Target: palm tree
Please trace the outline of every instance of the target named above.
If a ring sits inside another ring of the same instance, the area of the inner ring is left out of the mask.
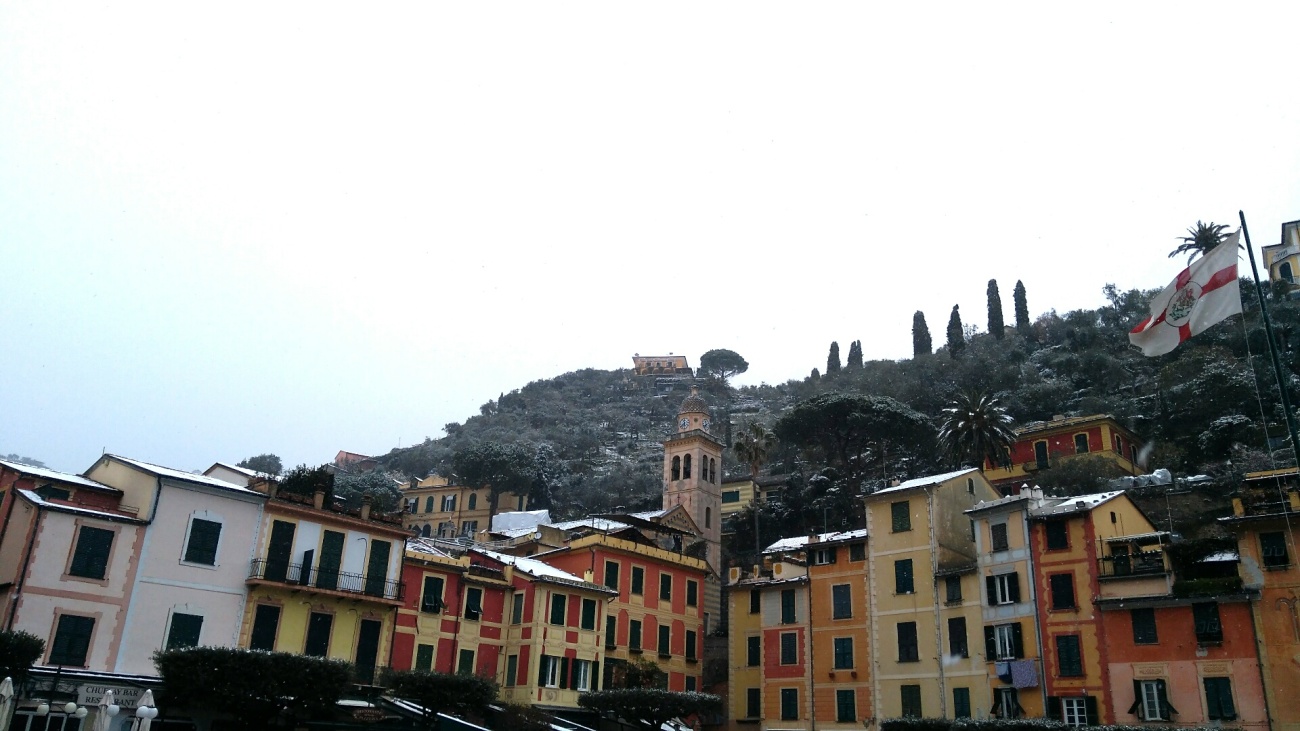
[[[958,462],[970,461],[982,467],[985,458],[995,465],[1005,463],[1006,453],[1014,440],[1013,420],[995,398],[988,394],[965,393],[957,396],[944,411],[939,433],[939,446],[946,451]]]
[[[759,535],[759,510],[758,497],[760,493],[757,481],[759,471],[776,447],[777,441],[775,435],[759,422],[750,422],[744,427],[732,446],[733,451],[738,461],[749,466],[754,497],[752,505],[754,517],[755,545],[756,553],[761,551],[761,539]]]
[[[1215,247],[1229,235],[1223,233],[1230,227],[1226,225],[1202,222],[1198,220],[1196,226],[1187,229],[1189,236],[1179,237],[1182,243],[1168,254],[1170,258],[1186,253],[1189,254],[1188,264],[1197,256],[1205,254]]]

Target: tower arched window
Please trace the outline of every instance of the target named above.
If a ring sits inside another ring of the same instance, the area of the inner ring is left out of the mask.
[[[711,507],[706,507],[705,514],[705,528],[711,528]]]
[[[681,471],[681,461],[679,456],[673,456],[671,463],[671,479],[675,481],[681,479],[680,473]]]
[[[682,469],[682,479],[690,479],[692,470],[692,456],[689,454],[683,456]]]
[[[713,458],[709,458],[709,474],[708,481],[711,483],[716,484],[717,481],[716,476],[716,460]]]
[[[467,510],[475,510],[477,503],[477,493],[471,493],[468,498]]]
[[[1289,262],[1283,262],[1279,268],[1279,274],[1282,280],[1289,282],[1294,282],[1292,266]]]

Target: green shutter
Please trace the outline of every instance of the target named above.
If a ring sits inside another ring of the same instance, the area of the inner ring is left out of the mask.
[[[184,559],[186,562],[207,565],[215,565],[218,545],[222,524],[218,522],[195,518],[191,521],[189,538]]]
[[[198,646],[203,622],[203,616],[173,612],[166,646],[168,650],[173,649]]]
[[[69,571],[70,575],[86,578],[101,579],[105,577],[114,534],[113,531],[83,525],[78,532],[78,539]]]

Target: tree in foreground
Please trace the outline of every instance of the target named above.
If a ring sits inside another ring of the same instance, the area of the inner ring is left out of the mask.
[[[999,340],[1004,339],[1004,323],[1001,299],[996,279],[990,279],[987,288],[988,328],[993,337]]]
[[[750,422],[741,432],[732,445],[733,452],[740,463],[749,466],[755,505],[758,501],[759,490],[757,480],[760,469],[768,460],[777,443],[775,435],[759,422]],[[759,512],[756,508],[754,512],[755,549],[756,553],[762,551],[759,542]]]
[[[11,677],[16,685],[23,683],[31,666],[43,655],[45,644],[40,637],[24,631],[0,631],[0,679]]]
[[[499,689],[497,683],[490,679],[471,674],[450,674],[416,670],[390,670],[385,672],[381,682],[395,696],[415,703],[424,709],[423,720],[425,729],[437,728],[437,713],[481,717],[496,699]]]
[[[706,375],[727,384],[732,376],[742,374],[748,370],[749,364],[743,357],[733,351],[725,349],[713,349],[703,354],[700,358],[700,370]]]
[[[276,454],[266,453],[247,458],[237,463],[237,466],[255,471],[263,474],[272,475],[279,475],[283,470],[281,459]]]
[[[579,705],[588,709],[637,723],[644,728],[658,730],[668,721],[674,719],[685,719],[693,715],[720,713],[722,706],[721,698],[715,695],[695,692],[679,692],[648,688],[629,688],[582,693],[579,697]]]
[[[1006,452],[1014,441],[1013,420],[995,398],[988,394],[961,394],[944,409],[939,431],[939,446],[959,464],[968,463],[972,466],[981,467],[986,459],[996,466],[1004,463]]]
[[[1227,225],[1202,222],[1198,220],[1195,226],[1187,228],[1188,236],[1178,237],[1182,243],[1169,253],[1170,258],[1186,253],[1189,254],[1188,263],[1194,260],[1196,256],[1205,254],[1217,246],[1228,236],[1225,232],[1229,227]]]
[[[947,328],[947,347],[950,355],[955,359],[965,349],[965,335],[959,311],[959,305],[954,305]]]
[[[928,355],[933,353],[932,339],[923,312],[918,310],[914,313],[912,330],[913,346],[913,356]]]
[[[287,653],[216,647],[191,647],[155,652],[154,663],[165,683],[168,706],[233,718],[239,729],[260,729],[285,724],[291,727],[305,720],[332,718],[338,700],[351,679],[351,665],[343,661]]]
[[[1029,314],[1028,312],[1026,291],[1022,281],[1018,280],[1013,293],[1016,327],[1017,331],[1022,335],[1028,335],[1030,328]]]
[[[841,369],[841,364],[839,347],[837,341],[833,341],[830,346],[828,357],[826,373],[829,375],[834,373],[838,373]]]

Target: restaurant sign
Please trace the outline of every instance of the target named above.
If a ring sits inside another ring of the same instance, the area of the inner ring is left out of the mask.
[[[124,709],[135,709],[145,689],[139,687],[117,686],[94,684],[85,684],[78,687],[77,703],[83,706],[94,707],[100,704],[106,691],[113,691],[113,703]]]

